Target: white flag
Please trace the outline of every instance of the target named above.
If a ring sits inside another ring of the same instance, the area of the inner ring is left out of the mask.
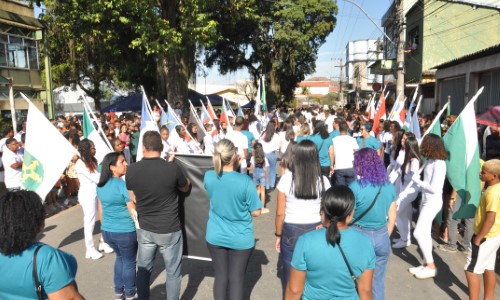
[[[24,159],[22,179],[23,186],[28,190],[36,192],[43,200],[57,182],[72,158],[77,152],[76,150],[36,107],[32,102],[25,98],[29,102]]]

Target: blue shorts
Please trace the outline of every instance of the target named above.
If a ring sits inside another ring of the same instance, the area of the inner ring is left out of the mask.
[[[256,186],[265,186],[266,184],[266,176],[264,168],[262,168],[254,167],[253,174],[253,181]]]

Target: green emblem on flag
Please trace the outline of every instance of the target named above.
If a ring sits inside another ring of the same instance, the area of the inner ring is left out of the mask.
[[[36,191],[43,181],[43,176],[44,172],[43,165],[33,156],[25,150],[24,155],[24,161],[22,169],[23,173],[22,174],[22,182],[24,187],[28,190],[32,191]]]

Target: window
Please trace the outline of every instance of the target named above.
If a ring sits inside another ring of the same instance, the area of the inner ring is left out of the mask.
[[[405,52],[410,53],[414,53],[418,52],[419,44],[420,46],[419,39],[419,27],[417,26],[408,32],[406,48],[405,46]]]
[[[28,69],[38,69],[38,47],[37,41],[29,38],[4,34],[0,34],[0,67],[6,67]]]

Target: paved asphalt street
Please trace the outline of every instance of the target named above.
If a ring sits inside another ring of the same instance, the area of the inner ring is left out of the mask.
[[[467,299],[467,286],[463,268],[466,256],[462,252],[452,253],[443,252],[435,248],[435,258],[438,268],[438,275],[435,279],[419,280],[414,278],[408,273],[407,269],[412,266],[416,266],[420,257],[414,240],[413,244],[404,250],[394,250],[390,258],[387,270],[386,283],[386,299]],[[113,274],[114,254],[106,254],[102,259],[94,261],[85,259],[85,251],[83,237],[83,216],[81,207],[77,205],[46,219],[46,226],[41,236],[41,241],[71,253],[75,256],[78,262],[77,284],[81,293],[88,299],[113,299]],[[246,299],[280,299],[281,291],[280,281],[278,275],[278,255],[274,248],[274,214],[276,206],[276,190],[271,195],[268,205],[271,212],[255,219],[255,236],[257,241],[255,250],[250,260],[246,276]],[[182,267],[182,280],[181,299],[213,299],[212,288],[214,279],[211,262],[189,259],[184,259]],[[151,284],[151,299],[165,299],[165,274],[162,260],[157,258]],[[500,299],[500,288],[497,282],[496,299]],[[95,241],[99,238],[99,227],[97,223]],[[434,241],[435,247],[438,242]]]

